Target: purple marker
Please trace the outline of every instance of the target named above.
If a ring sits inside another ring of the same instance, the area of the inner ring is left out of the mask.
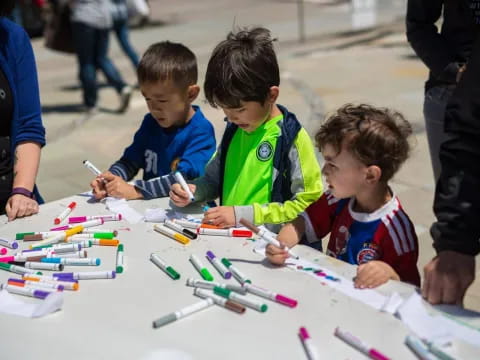
[[[2,288],[10,293],[32,297],[40,299],[45,299],[50,293],[51,292],[41,290],[31,289],[33,288],[28,288],[12,285],[8,285],[2,284]]]
[[[18,247],[18,242],[14,240],[0,239],[0,245],[5,246],[12,249],[17,249]]]
[[[64,281],[69,281],[65,279],[69,279],[79,280],[96,279],[112,279],[116,278],[116,272],[114,271],[94,271],[90,272],[86,272],[64,273],[54,273],[53,276],[59,278],[59,280]]]
[[[20,284],[16,286],[29,287],[42,290],[42,289],[51,291],[53,290],[62,291],[64,290],[64,286],[60,284],[50,283],[44,283],[36,281],[18,279],[14,278],[9,278],[7,283],[11,285]]]
[[[231,273],[218,258],[214,255],[212,251],[207,251],[206,256],[208,259],[216,269],[222,276],[222,277],[226,279],[230,279],[232,275]]]

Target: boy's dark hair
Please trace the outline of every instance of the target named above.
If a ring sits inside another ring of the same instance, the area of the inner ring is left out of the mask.
[[[151,82],[164,81],[172,81],[178,88],[183,89],[189,86],[197,83],[198,74],[196,58],[192,51],[182,44],[166,41],[152,44],[143,55],[137,69],[137,75],[139,84]]]
[[[408,138],[413,132],[410,123],[399,113],[386,108],[378,108],[364,104],[359,105],[345,104],[326,120],[314,137],[320,151],[325,145],[330,144],[339,154],[344,143],[347,150],[366,166],[377,165],[382,170],[381,181],[386,182],[391,179],[409,155],[410,149]]]
[[[6,16],[10,15],[13,10],[15,6],[15,0],[1,0],[0,5],[0,17]]]
[[[270,87],[280,85],[279,67],[273,46],[273,40],[269,30],[259,27],[249,29],[241,29],[229,33],[226,39],[216,46],[209,61],[205,77],[204,90],[207,101],[214,107],[221,106],[231,108],[240,108],[240,101],[256,101],[263,105],[269,93]]]

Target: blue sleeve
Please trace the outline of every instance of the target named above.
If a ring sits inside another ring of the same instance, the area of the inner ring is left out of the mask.
[[[45,144],[45,130],[42,123],[38,81],[36,66],[33,50],[29,39],[24,30],[20,28],[15,34],[14,45],[16,53],[12,55],[15,59],[14,79],[15,83],[17,101],[18,105],[17,130],[13,145],[16,147],[20,142],[27,141],[32,141],[44,146]]]
[[[214,154],[216,146],[215,136],[213,127],[207,120],[203,126],[194,128],[189,136],[191,139],[176,169],[186,176],[186,179],[194,179],[199,177],[204,174],[206,164]]]

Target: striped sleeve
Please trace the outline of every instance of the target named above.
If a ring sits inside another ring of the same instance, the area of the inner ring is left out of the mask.
[[[113,174],[117,176],[120,176],[123,180],[128,181],[130,181],[138,172],[140,168],[141,167],[137,165],[133,162],[129,160],[124,157],[122,157],[122,158],[113,164],[109,169],[109,171]]]
[[[168,197],[171,185],[177,182],[173,173],[155,178],[147,180],[135,180],[134,185],[142,194],[144,199],[149,199],[163,197]]]

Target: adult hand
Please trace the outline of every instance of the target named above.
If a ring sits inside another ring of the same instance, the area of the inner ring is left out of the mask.
[[[128,200],[143,198],[142,194],[132,185],[128,183],[120,177],[113,174],[107,171],[99,176],[106,181],[105,188],[107,193],[111,196],[118,198],[124,198]]]
[[[190,204],[191,200],[189,196],[186,191],[182,188],[180,184],[176,183],[171,186],[169,194],[171,200],[176,206],[180,207],[184,207]],[[196,189],[196,185],[192,184],[187,184],[192,194],[195,194]]]
[[[265,251],[266,255],[266,256],[271,263],[277,265],[283,265],[288,257],[290,256],[286,250],[284,250],[284,248],[280,248],[271,244],[268,244]],[[283,244],[281,245],[284,247]]]
[[[439,303],[463,305],[463,299],[467,289],[475,279],[475,256],[467,255],[453,251],[442,251],[424,267],[424,281],[422,289],[422,295],[430,304],[441,304]]]
[[[218,206],[208,209],[204,214],[203,222],[206,223],[225,228],[232,227],[236,225],[236,221],[235,217],[234,208],[233,206]]]
[[[12,221],[16,218],[32,215],[38,213],[39,207],[37,201],[35,200],[20,194],[13,194],[8,200],[5,208],[8,219],[8,221]]]
[[[391,279],[394,280],[400,280],[398,275],[390,265],[382,261],[377,260],[373,260],[366,263],[360,264],[357,269],[357,274],[354,281],[354,286],[357,288],[374,288],[386,282]]]

